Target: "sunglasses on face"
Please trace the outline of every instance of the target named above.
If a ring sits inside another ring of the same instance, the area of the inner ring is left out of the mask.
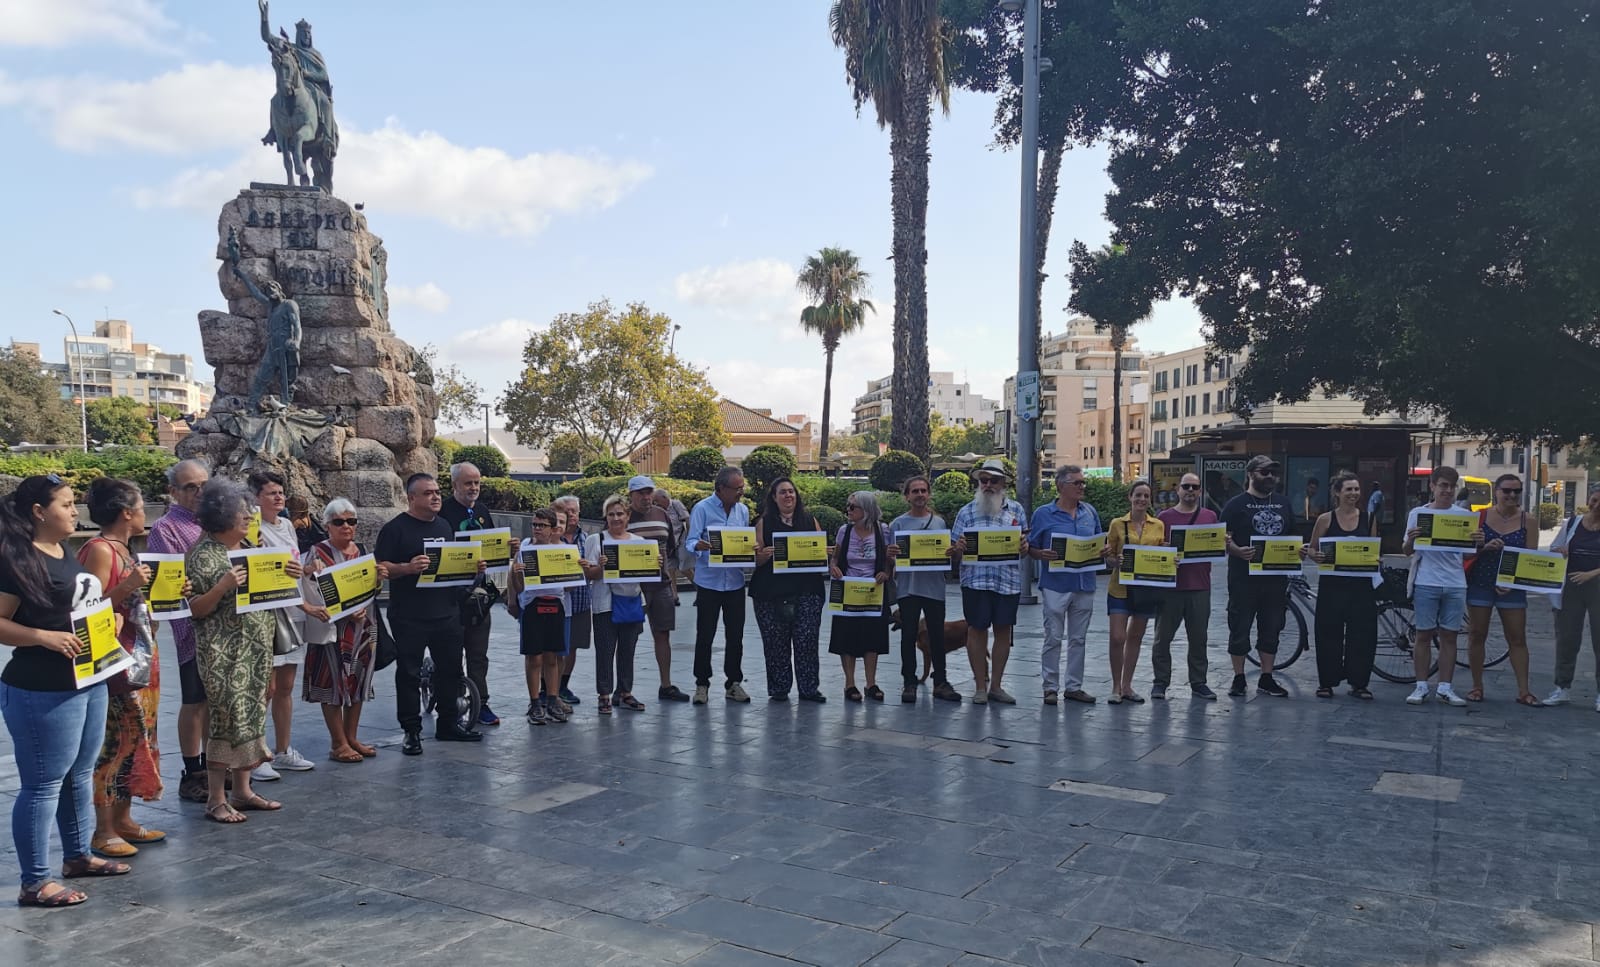
[[[1181,484],[1179,489],[1185,491],[1196,491],[1200,490],[1200,484]]]
[[[979,478],[980,485],[996,485],[1001,484],[1005,481],[1003,478],[995,477],[989,477],[985,476]]]
[[[329,524],[333,526],[348,526],[353,527],[358,525],[358,519],[353,516],[348,518],[335,518],[330,520]]]
[[[1086,486],[1086,480],[1080,479],[1075,479],[1062,482],[1062,486],[1071,487],[1082,487]]]
[[[847,511],[861,510],[861,505],[854,503],[847,503]]]

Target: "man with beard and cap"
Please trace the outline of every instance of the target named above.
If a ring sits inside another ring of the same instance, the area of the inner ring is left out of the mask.
[[[974,704],[985,704],[991,699],[1000,704],[1015,705],[1015,698],[1002,688],[1002,679],[1011,648],[1021,589],[1021,561],[967,563],[961,566],[960,578],[964,618],[968,622],[967,651],[975,678]],[[988,459],[977,470],[978,495],[959,510],[953,524],[952,545],[957,557],[978,548],[967,548],[963,536],[973,529],[1026,528],[1027,516],[1021,505],[1005,495],[1012,476],[1000,459]],[[1021,536],[1021,555],[1029,556],[1026,533]],[[992,626],[994,642],[992,662],[988,647],[988,634]]]

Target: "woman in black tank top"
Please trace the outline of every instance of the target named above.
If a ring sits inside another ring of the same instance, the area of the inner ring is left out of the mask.
[[[1377,628],[1376,590],[1368,576],[1324,576],[1319,580],[1315,619],[1315,646],[1319,680],[1318,697],[1330,698],[1340,681],[1349,682],[1351,696],[1369,700],[1373,697],[1368,687],[1376,650]],[[1324,559],[1319,543],[1325,538],[1342,537],[1370,538],[1370,519],[1365,509],[1359,479],[1346,471],[1335,475],[1329,488],[1335,507],[1317,519],[1306,556],[1320,564]]]

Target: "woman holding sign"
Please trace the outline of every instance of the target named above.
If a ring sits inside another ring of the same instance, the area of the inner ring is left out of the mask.
[[[1377,642],[1377,593],[1368,575],[1332,576],[1325,574],[1319,579],[1315,623],[1315,645],[1319,684],[1315,694],[1320,698],[1332,698],[1334,688],[1342,681],[1349,682],[1349,695],[1369,701],[1373,698],[1369,686]],[[1369,538],[1372,525],[1363,502],[1359,478],[1348,472],[1340,472],[1333,477],[1329,487],[1337,503],[1335,509],[1317,517],[1305,556],[1320,564],[1325,560],[1320,546],[1324,538]]]
[[[304,625],[307,642],[302,696],[305,701],[320,703],[330,738],[330,760],[352,764],[377,755],[376,748],[356,739],[364,702],[373,697],[372,683],[377,648],[377,623],[372,610],[365,602],[349,608],[343,600],[328,601],[319,576],[308,573],[301,578],[307,618]],[[329,538],[311,546],[306,555],[319,565],[319,573],[367,556],[369,552],[354,540],[359,519],[352,502],[338,497],[323,507],[322,524]],[[371,594],[375,598],[379,582],[387,579],[387,568],[373,560]],[[330,603],[339,609],[337,615],[330,615]],[[364,595],[368,589],[360,587],[355,594]],[[344,572],[335,571],[331,579]]]
[[[103,683],[78,686],[75,665],[83,644],[73,630],[72,612],[100,602],[102,584],[79,565],[62,544],[77,528],[74,491],[55,474],[25,478],[14,492],[0,501],[0,642],[13,650],[0,678],[0,705],[13,747],[20,785],[12,809],[12,830],[21,873],[20,906],[63,907],[83,903],[88,896],[51,879],[48,840],[51,821],[58,826],[64,854],[63,878],[126,874],[129,865],[92,856],[89,818],[93,801],[92,771],[105,733],[107,694]],[[69,798],[65,808],[59,808],[62,795]]]
[[[1590,644],[1595,656],[1598,677],[1600,677],[1600,484],[1591,484],[1588,495],[1587,513],[1569,519],[1551,548],[1567,559],[1566,577],[1556,618],[1557,646],[1555,677],[1555,689],[1544,704],[1565,704],[1574,680],[1585,620],[1589,623]],[[1600,711],[1600,699],[1596,699],[1596,711]]]
[[[159,768],[156,732],[159,703],[159,671],[153,647],[147,685],[134,686],[123,673],[107,680],[108,706],[104,743],[95,768],[95,833],[91,845],[102,855],[121,858],[138,853],[137,843],[156,843],[166,838],[163,832],[147,829],[130,818],[132,797],[148,802],[160,799],[163,789]],[[86,498],[90,517],[102,530],[79,550],[78,559],[106,590],[105,596],[123,620],[119,641],[132,653],[137,620],[142,621],[154,644],[147,611],[136,617],[133,607],[144,608],[139,598],[152,573],[149,566],[138,563],[128,543],[146,530],[144,499],[139,487],[127,480],[100,478],[91,483]]]
[[[593,622],[593,637],[596,655],[596,680],[599,714],[610,714],[614,705],[633,711],[643,711],[646,706],[632,694],[636,645],[644,626],[646,610],[640,581],[606,581],[603,548],[606,541],[654,546],[656,542],[637,539],[628,530],[629,509],[627,499],[614,493],[603,504],[605,531],[587,536],[583,554],[584,571],[590,582],[590,600]],[[659,580],[659,562],[654,570]]]
[[[848,498],[846,510],[849,523],[839,531],[830,572],[833,579],[853,578],[876,581],[880,598],[879,614],[873,617],[834,616],[831,629],[829,652],[840,656],[846,682],[845,699],[859,703],[864,695],[855,684],[856,659],[861,657],[865,667],[866,687],[865,696],[876,702],[884,701],[884,693],[876,683],[877,658],[889,651],[889,625],[886,608],[882,607],[883,589],[893,572],[894,560],[887,551],[892,537],[881,521],[881,514],[875,493],[871,491],[857,491]]]
[[[246,580],[245,566],[231,563],[228,552],[247,547],[253,504],[243,485],[215,477],[206,483],[196,515],[205,534],[186,556],[186,570],[192,584],[191,613],[196,635],[197,661],[209,703],[209,730],[205,748],[208,773],[207,819],[227,825],[246,821],[242,810],[278,810],[282,804],[262,797],[251,788],[251,771],[271,758],[265,740],[267,697],[271,682],[275,620],[270,610],[236,611],[237,590]],[[224,797],[230,773],[233,793],[231,800]],[[294,565],[291,576],[300,577],[299,567]]]
[[[791,683],[797,683],[801,700],[817,702],[826,701],[820,690],[818,649],[821,614],[825,595],[822,573],[828,566],[826,542],[822,540],[820,568],[793,553],[799,542],[776,536],[799,532],[821,533],[821,526],[805,507],[792,479],[782,476],[768,485],[757,522],[756,567],[749,586],[765,655],[769,700],[787,701]],[[777,563],[775,539],[785,540],[785,560]]]
[[[1134,481],[1128,491],[1130,512],[1110,522],[1104,556],[1111,565],[1111,574],[1107,594],[1107,608],[1110,631],[1109,653],[1112,676],[1112,694],[1108,700],[1111,705],[1126,702],[1140,704],[1146,700],[1133,690],[1133,679],[1148,621],[1159,613],[1159,589],[1124,587],[1120,581],[1120,565],[1124,545],[1158,546],[1165,544],[1165,524],[1149,512],[1153,494],[1151,484],[1143,479]]]
[[[1497,588],[1496,581],[1505,547],[1538,549],[1539,531],[1535,518],[1520,508],[1524,484],[1516,474],[1503,474],[1494,484],[1494,505],[1479,513],[1484,543],[1467,571],[1468,641],[1468,658],[1473,685],[1464,697],[1473,703],[1484,699],[1483,677],[1485,662],[1485,648],[1492,615],[1498,611],[1512,669],[1517,681],[1519,704],[1536,708],[1542,704],[1530,690],[1527,636],[1527,592],[1520,589]]]

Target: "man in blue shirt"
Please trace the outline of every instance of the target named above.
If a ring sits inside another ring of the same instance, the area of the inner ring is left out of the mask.
[[[725,636],[725,692],[728,701],[746,703],[751,700],[742,686],[742,637],[745,620],[745,572],[742,568],[710,567],[710,544],[708,529],[712,527],[749,527],[749,512],[741,501],[745,488],[745,478],[738,468],[726,466],[716,475],[713,496],[696,503],[691,512],[686,543],[696,554],[695,578],[697,618],[694,669],[696,681],[693,704],[706,705],[712,675],[711,654],[720,612]]]
[[[1082,689],[1087,633],[1097,586],[1097,571],[1072,572],[1048,570],[1048,563],[1038,582],[1043,612],[1044,643],[1040,654],[1045,705],[1056,705],[1060,686],[1060,655],[1064,628],[1067,641],[1067,673],[1063,698],[1092,705],[1097,699]],[[1095,507],[1081,500],[1087,484],[1081,468],[1067,464],[1056,471],[1057,501],[1034,510],[1028,537],[1029,556],[1045,563],[1058,558],[1051,545],[1053,533],[1091,538],[1104,532]]]

